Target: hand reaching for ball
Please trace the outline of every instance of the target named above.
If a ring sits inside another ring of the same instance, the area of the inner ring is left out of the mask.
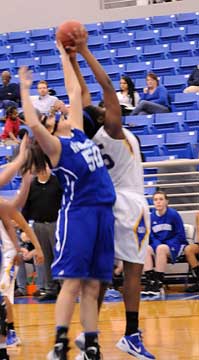
[[[76,53],[77,52],[81,53],[85,49],[87,41],[87,32],[83,25],[77,21],[73,20],[74,21],[69,21],[64,23],[60,25],[57,31],[56,36],[58,47],[59,50],[62,55],[64,50],[65,51],[71,56],[69,57],[75,57]],[[62,46],[60,44],[61,42]]]

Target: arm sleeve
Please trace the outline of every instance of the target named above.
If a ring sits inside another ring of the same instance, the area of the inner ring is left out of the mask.
[[[172,238],[166,241],[167,245],[170,246],[179,246],[185,244],[187,244],[183,222],[179,214],[176,212],[173,216],[173,233]]]

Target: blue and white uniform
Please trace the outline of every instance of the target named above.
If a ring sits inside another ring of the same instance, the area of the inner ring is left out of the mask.
[[[183,222],[178,212],[174,209],[168,207],[165,213],[160,216],[157,212],[157,210],[153,210],[151,217],[151,229],[149,242],[155,253],[158,246],[162,244],[165,244],[169,246],[171,259],[175,263],[176,258],[181,255],[183,251],[185,246],[188,245],[186,238]]]
[[[71,137],[59,137],[62,147],[60,159],[55,171],[64,190],[61,207],[57,222],[55,252],[55,257],[52,267],[52,273],[54,278],[78,278],[87,279],[92,278],[104,281],[108,281],[112,278],[112,274],[114,253],[114,219],[112,211],[112,207],[115,201],[115,193],[114,188],[98,148],[81,130],[73,129]]]

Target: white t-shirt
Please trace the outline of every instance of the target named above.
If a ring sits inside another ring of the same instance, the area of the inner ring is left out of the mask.
[[[35,108],[39,110],[42,114],[48,113],[51,109],[51,107],[53,107],[55,103],[58,99],[56,96],[52,96],[48,94],[44,96],[34,95],[36,96],[31,96],[31,100],[34,107]]]
[[[132,100],[130,96],[125,94],[124,93],[120,91],[121,92],[117,92],[116,94],[118,98],[120,105],[124,105],[128,107],[132,107]],[[134,104],[135,108],[137,106],[140,99],[140,97],[138,93],[139,92],[134,92],[134,98],[135,106]]]

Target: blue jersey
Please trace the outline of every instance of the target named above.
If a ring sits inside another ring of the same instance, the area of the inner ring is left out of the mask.
[[[62,201],[62,206],[65,207],[69,204],[72,206],[109,205],[113,205],[116,198],[114,188],[111,179],[105,166],[99,150],[96,144],[85,135],[81,130],[73,129],[72,131],[73,137],[59,137],[62,147],[61,154],[58,165],[54,170],[64,190]]]

